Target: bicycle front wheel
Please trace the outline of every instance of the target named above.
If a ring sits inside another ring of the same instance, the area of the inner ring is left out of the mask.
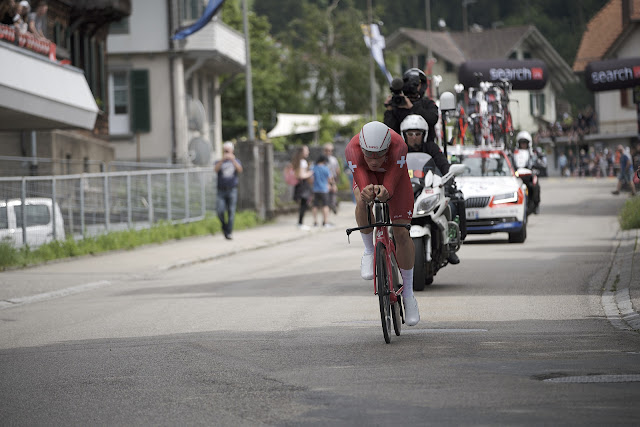
[[[391,312],[390,291],[389,282],[391,279],[386,263],[387,255],[387,248],[381,243],[377,243],[375,256],[376,262],[375,268],[377,292],[378,293],[383,335],[386,343],[390,343],[391,339],[391,325],[392,321]]]

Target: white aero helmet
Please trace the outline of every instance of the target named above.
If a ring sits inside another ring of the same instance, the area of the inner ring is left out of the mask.
[[[362,149],[371,152],[379,152],[387,150],[389,148],[391,140],[391,131],[389,127],[382,123],[377,121],[372,121],[363,126],[359,134],[359,142]]]
[[[424,118],[420,115],[414,114],[409,114],[401,123],[400,128],[402,137],[406,143],[405,131],[412,130],[421,130],[424,134],[423,138],[423,142],[426,142],[427,138],[428,130],[429,129],[428,124]]]
[[[521,131],[517,134],[516,138],[516,142],[519,144],[520,141],[523,140],[527,141],[529,149],[530,148],[531,148],[532,139],[531,134],[527,131]]]

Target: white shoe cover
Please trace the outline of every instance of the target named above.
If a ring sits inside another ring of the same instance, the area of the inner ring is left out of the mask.
[[[416,301],[415,296],[411,295],[410,297],[404,297],[403,295],[405,313],[404,311],[405,322],[408,326],[412,326],[416,325],[419,321],[420,317],[417,300]]]
[[[365,280],[372,280],[374,273],[374,268],[373,264],[374,260],[374,254],[372,253],[370,254],[363,254],[361,261],[361,277]]]

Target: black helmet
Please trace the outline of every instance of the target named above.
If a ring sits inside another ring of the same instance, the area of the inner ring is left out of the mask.
[[[421,83],[421,87],[418,92],[420,97],[422,97],[427,87],[428,80],[426,75],[423,71],[418,68],[411,68],[406,71],[403,75],[404,89],[406,95],[407,91],[409,93],[413,90],[417,90],[418,84]]]

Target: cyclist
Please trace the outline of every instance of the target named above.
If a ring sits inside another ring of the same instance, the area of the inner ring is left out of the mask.
[[[429,127],[427,122],[422,116],[415,114],[409,114],[402,122],[400,126],[401,130],[401,135],[408,147],[408,152],[423,152],[429,154],[433,159],[442,176],[449,172],[450,165],[446,157],[442,152],[437,144],[432,140],[428,140],[428,131]],[[448,260],[450,264],[459,264],[460,260],[457,254],[454,252],[449,255]],[[452,217],[456,217],[459,213],[456,205],[460,205],[460,203],[450,203],[452,213]],[[464,236],[466,232],[463,221],[460,221],[461,233]],[[448,184],[448,188],[451,189],[451,184]],[[465,215],[465,212],[460,212],[461,215]],[[460,206],[464,207],[464,203]]]
[[[369,205],[376,197],[380,200],[388,202],[390,218],[395,223],[410,224],[413,208],[413,192],[406,164],[407,147],[400,135],[381,122],[373,121],[364,125],[358,135],[354,136],[348,144],[345,151],[346,159],[354,178],[353,190],[356,201],[355,217],[358,226],[366,226],[368,222],[368,213]],[[414,244],[406,228],[396,227],[394,231],[397,253],[397,261],[403,281],[403,296],[405,312],[405,323],[410,326],[416,325],[420,319],[418,305],[413,292]],[[372,280],[374,271],[374,249],[373,228],[360,231],[365,248],[361,263],[361,277],[366,280]]]

